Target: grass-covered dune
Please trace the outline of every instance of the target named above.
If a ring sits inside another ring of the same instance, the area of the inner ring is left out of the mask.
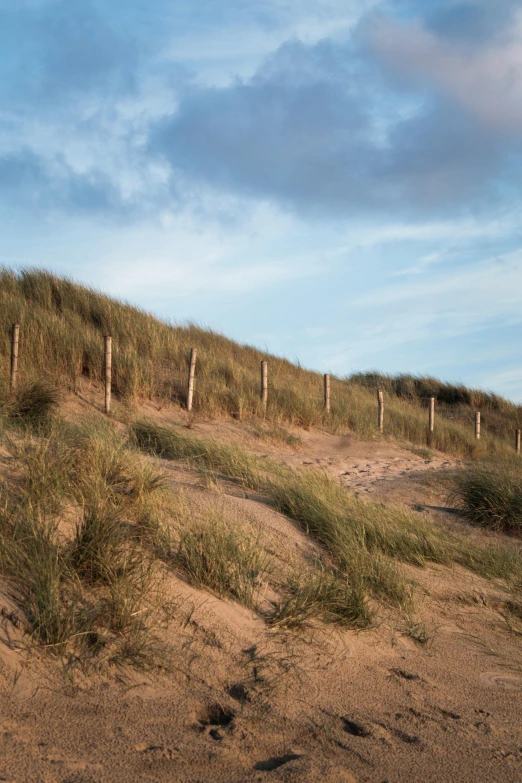
[[[323,413],[323,376],[249,346],[240,345],[215,332],[194,325],[180,326],[170,325],[137,308],[115,300],[89,288],[40,270],[28,270],[18,273],[5,269],[0,271],[0,376],[5,386],[8,380],[11,324],[20,323],[20,384],[46,375],[64,388],[77,389],[83,379],[101,381],[103,362],[103,335],[110,334],[113,339],[113,394],[122,401],[132,404],[144,398],[183,405],[190,348],[198,348],[195,403],[195,414],[209,417],[262,415],[259,387],[260,360],[269,360],[269,397],[268,418],[275,422],[285,422],[306,427],[318,425],[335,432],[351,429],[366,438],[375,434],[377,417],[375,387],[385,390],[385,435],[420,445],[428,443],[426,398],[437,397],[439,414],[430,446],[457,456],[506,456],[513,452],[514,430],[522,424],[522,408],[497,396],[425,378],[404,375],[393,378],[376,374],[354,375],[349,378],[332,377],[332,409],[329,415]],[[482,442],[474,440],[473,415],[478,406],[482,410]]]

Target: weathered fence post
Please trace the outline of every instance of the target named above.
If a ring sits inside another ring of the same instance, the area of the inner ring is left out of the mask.
[[[261,397],[264,411],[266,414],[268,402],[268,368],[267,361],[261,361]]]
[[[516,429],[515,446],[516,452],[519,456],[521,452],[521,429]]]
[[[435,409],[435,398],[431,396],[429,404],[429,430],[430,434],[434,432]]]
[[[13,324],[11,335],[11,360],[10,383],[10,389],[12,392],[16,388],[18,373],[19,336],[19,330],[20,328],[18,324]]]
[[[481,434],[481,414],[480,412],[476,412],[475,417],[475,438],[476,440],[480,440]]]
[[[331,378],[329,373],[324,374],[324,409],[326,413],[330,413],[331,408],[330,401],[330,386]]]
[[[188,380],[187,395],[186,406],[189,413],[192,409],[195,379],[195,370],[197,353],[197,349],[191,348],[190,359]]]
[[[110,415],[111,405],[111,392],[112,370],[112,338],[109,336],[105,336],[104,341],[104,373],[105,395],[105,413]]]
[[[378,406],[378,429],[382,434],[384,430],[384,404],[383,391],[380,389],[377,390]]]

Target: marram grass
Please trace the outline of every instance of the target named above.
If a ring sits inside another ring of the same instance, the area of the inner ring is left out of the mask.
[[[427,445],[427,410],[423,407],[424,395],[440,395],[440,403],[453,406],[451,417],[437,415],[430,447],[458,456],[471,457],[509,455],[513,450],[514,429],[521,426],[521,408],[499,398],[427,379],[413,379],[410,385],[381,376],[355,376],[351,379],[331,376],[331,414],[323,412],[323,376],[252,347],[235,343],[222,335],[195,325],[179,326],[166,323],[141,310],[63,278],[36,269],[16,273],[4,268],[0,273],[0,352],[5,382],[9,377],[10,330],[13,323],[20,323],[20,350],[19,367],[21,384],[47,376],[53,383],[76,390],[84,380],[102,383],[103,336],[109,334],[113,337],[113,393],[118,399],[132,403],[142,398],[184,405],[190,348],[197,347],[196,383],[194,416],[264,416],[259,391],[260,360],[268,360],[269,398],[267,417],[270,425],[322,426],[333,432],[351,430],[365,437],[377,436],[376,385],[382,385],[385,390],[384,435],[422,446]],[[477,403],[483,404],[483,439],[479,444],[474,440],[473,413]]]
[[[223,445],[211,440],[201,440],[167,427],[159,427],[151,422],[139,421],[132,426],[139,445],[150,453],[185,461],[204,472],[209,469],[221,476],[234,479],[246,489],[253,489],[266,495],[277,509],[292,519],[308,534],[320,543],[331,559],[333,571],[343,575],[346,589],[354,596],[353,606],[361,607],[357,623],[368,617],[366,602],[369,597],[396,605],[407,605],[411,598],[410,587],[399,564],[406,563],[421,567],[431,562],[448,566],[458,564],[489,578],[500,578],[509,581],[522,576],[522,557],[511,548],[491,546],[482,547],[443,530],[428,522],[421,514],[378,503],[360,500],[324,472],[311,470],[293,470],[277,462],[253,457],[237,446]],[[291,614],[292,601],[304,604],[303,612],[317,600],[311,587],[304,590],[292,590],[286,612]],[[329,588],[324,579],[315,582],[318,594],[328,595]],[[339,583],[331,588],[338,591]],[[306,599],[307,592],[313,596]]]
[[[522,536],[522,467],[519,460],[503,461],[471,465],[457,472],[454,477],[454,483],[450,496],[450,501],[467,521],[473,524],[495,530],[501,530]]]

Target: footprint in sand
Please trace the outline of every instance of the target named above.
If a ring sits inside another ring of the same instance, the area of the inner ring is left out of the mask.
[[[343,727],[344,731],[349,734],[356,737],[367,737],[371,736],[371,732],[368,727],[356,721],[349,719],[346,717],[342,717]]]
[[[179,749],[167,747],[161,744],[152,744],[143,742],[135,745],[134,748],[138,752],[153,758],[172,761],[179,757]]]
[[[399,668],[394,668],[390,670],[391,674],[395,675],[400,678],[409,681],[419,680],[421,679],[419,675],[409,672]]]
[[[45,757],[45,760],[62,768],[67,770],[69,772],[101,772],[103,769],[103,765],[98,763],[92,763],[84,760],[71,758],[68,757],[60,751],[52,752]]]
[[[291,761],[301,758],[301,754],[292,753],[281,756],[277,756],[258,762],[254,765],[254,770],[265,771],[271,771],[275,770]]]

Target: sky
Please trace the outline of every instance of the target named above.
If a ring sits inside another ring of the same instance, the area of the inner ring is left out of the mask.
[[[342,375],[372,369],[430,375],[489,389],[522,403],[522,0],[170,0],[0,0],[0,264],[15,268],[41,267],[91,285],[176,323],[192,321],[320,371]]]

